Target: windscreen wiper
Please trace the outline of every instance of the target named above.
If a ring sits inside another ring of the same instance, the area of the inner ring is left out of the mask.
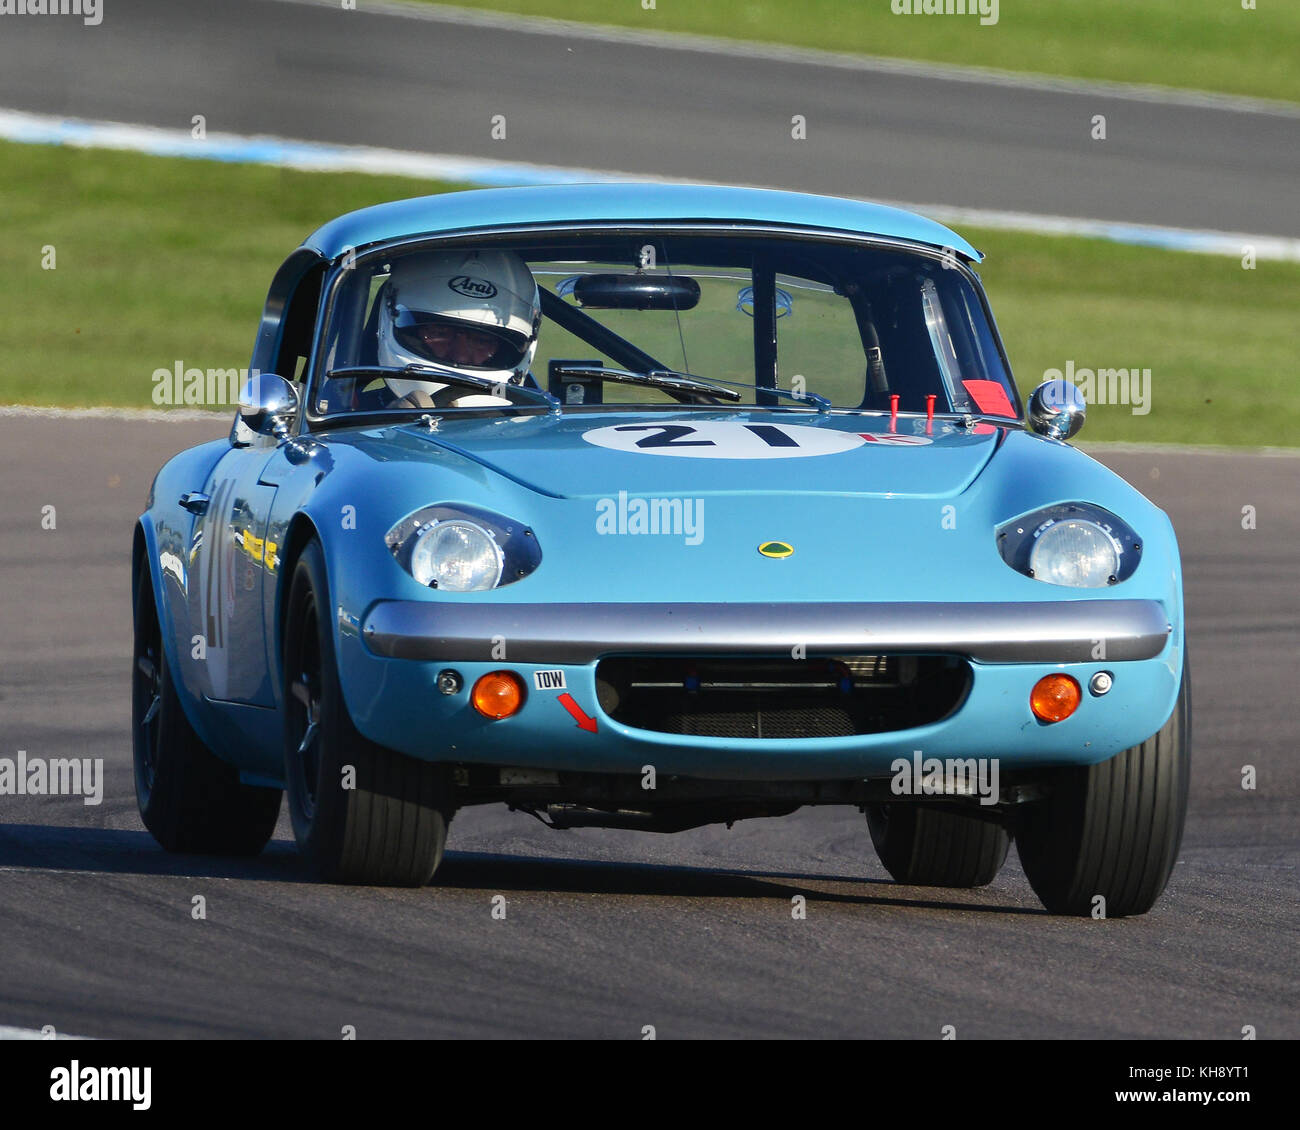
[[[476,390],[490,395],[504,398],[513,393],[525,393],[536,402],[543,403],[555,412],[562,411],[562,405],[558,398],[545,390],[524,385],[465,374],[433,365],[411,364],[402,367],[390,366],[357,366],[334,369],[326,373],[327,379],[353,379],[396,376],[458,386]]]
[[[702,396],[731,401],[740,401],[740,394],[689,375],[660,369],[637,372],[595,365],[574,365],[566,364],[554,366],[554,375],[599,378],[615,382],[655,388],[672,393]]]
[[[759,390],[760,386],[711,378],[707,380],[670,370],[658,369],[640,373],[594,365],[556,365],[554,371],[556,376],[574,376],[607,379],[614,382],[646,386],[674,393],[705,396],[738,403],[742,398],[740,393],[734,390],[739,388]],[[830,401],[814,393],[799,394],[777,388],[763,388],[764,391],[810,403],[822,412],[829,411],[832,406]]]

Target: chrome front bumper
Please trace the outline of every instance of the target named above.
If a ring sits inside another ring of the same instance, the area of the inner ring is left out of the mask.
[[[874,654],[891,651],[961,654],[984,664],[1147,660],[1162,653],[1173,628],[1159,600],[1081,600],[1053,602],[775,603],[615,603],[477,604],[434,601],[388,601],[375,604],[364,618],[361,637],[370,653],[389,658],[454,662],[493,662],[504,640],[510,662],[585,664],[607,654],[785,654],[800,646],[808,653]]]

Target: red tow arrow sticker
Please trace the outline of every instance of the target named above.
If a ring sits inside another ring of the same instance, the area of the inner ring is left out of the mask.
[[[567,693],[558,696],[558,701],[575,720],[579,728],[593,733],[597,732],[597,723],[594,717],[588,716],[571,694]]]

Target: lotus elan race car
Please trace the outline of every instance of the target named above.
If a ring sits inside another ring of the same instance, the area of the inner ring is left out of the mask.
[[[718,187],[616,184],[466,191],[370,207],[325,224],[285,261],[272,282],[230,437],[181,452],[158,472],[134,535],[134,754],[138,799],[145,826],[170,851],[254,854],[269,840],[285,792],[298,846],[320,876],[340,882],[421,886],[435,875],[456,810],[499,801],[560,829],[597,826],[670,832],[832,803],[858,807],[883,865],[899,883],[974,888],[995,878],[1014,838],[1029,883],[1050,912],[1111,917],[1146,912],[1163,891],[1179,850],[1187,802],[1190,714],[1179,553],[1170,520],[1139,492],[1068,443],[1085,420],[1083,397],[1062,380],[1042,385],[1023,407],[977,274],[978,252],[953,231],[905,211],[850,200]]]

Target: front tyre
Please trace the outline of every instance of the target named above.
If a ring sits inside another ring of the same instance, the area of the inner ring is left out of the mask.
[[[453,805],[445,768],[403,756],[367,740],[354,727],[342,696],[329,613],[330,605],[324,557],[318,541],[310,541],[297,561],[291,578],[284,641],[285,760],[289,809],[299,849],[323,878],[335,882],[393,886],[426,885],[441,861]]]
[[[925,807],[912,803],[895,803],[866,806],[867,823],[872,840],[882,863],[896,882],[906,885],[969,888],[985,886],[995,878],[1008,853],[1011,838],[1001,825],[953,807]]]
[[[1171,716],[1156,735],[1100,764],[1057,770],[1048,797],[1028,809],[1016,834],[1017,850],[1031,887],[1051,913],[1064,915],[1118,917],[1146,913],[1162,893],[1178,856],[1188,801],[1191,731],[1189,671],[1185,657],[1180,692]]]
[[[215,756],[194,731],[183,711],[163,645],[149,570],[142,565],[137,581],[134,606],[134,644],[132,690],[132,722],[134,774],[139,810],[146,828],[163,848],[170,852],[236,855],[256,855],[262,850],[276,827],[282,790],[243,785],[235,768]]]

